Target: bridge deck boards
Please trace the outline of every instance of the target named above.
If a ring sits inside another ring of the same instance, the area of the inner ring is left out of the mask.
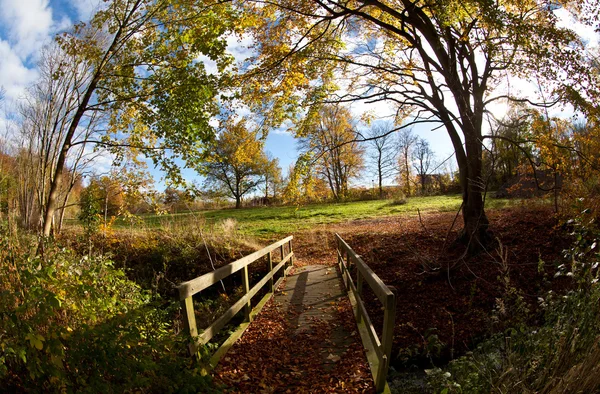
[[[374,392],[373,384],[364,350],[339,273],[334,267],[314,265],[298,268],[286,281],[244,334],[226,355],[215,371],[216,380],[228,386],[230,392],[284,393],[357,392]]]

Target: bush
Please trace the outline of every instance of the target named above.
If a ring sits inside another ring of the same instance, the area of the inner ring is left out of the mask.
[[[172,392],[211,392],[208,379],[201,376],[185,355],[184,336],[178,336],[172,322],[178,310],[177,304],[152,301],[150,294],[128,279],[122,270],[116,269],[110,260],[97,256],[78,256],[70,250],[50,244],[46,246],[43,258],[35,255],[35,239],[8,237],[5,228],[0,228],[0,391],[21,392],[114,392],[135,391],[167,393]]]

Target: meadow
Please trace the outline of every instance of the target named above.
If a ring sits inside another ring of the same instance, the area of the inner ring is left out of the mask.
[[[402,215],[416,215],[420,212],[445,212],[458,211],[461,205],[461,195],[443,195],[441,196],[413,197],[403,200],[376,200],[334,203],[325,203],[296,206],[276,206],[235,209],[221,209],[163,215],[145,215],[136,218],[137,222],[128,222],[124,220],[120,220],[115,223],[117,228],[144,229],[183,227],[193,222],[203,222],[206,228],[212,231],[219,230],[220,223],[233,219],[237,226],[237,231],[244,235],[259,238],[269,238],[297,231],[310,229],[316,226],[364,219]],[[522,200],[496,199],[488,198],[486,204],[487,208],[501,208],[520,204]]]

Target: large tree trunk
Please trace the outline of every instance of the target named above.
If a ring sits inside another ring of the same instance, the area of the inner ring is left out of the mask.
[[[484,209],[484,201],[483,197],[486,187],[486,183],[482,176],[482,146],[478,139],[466,136],[465,141],[466,155],[463,165],[459,165],[461,185],[463,192],[463,206],[462,208],[464,227],[459,239],[463,243],[467,246],[469,251],[473,253],[480,251],[489,243],[490,235],[488,230],[489,226],[489,222]]]

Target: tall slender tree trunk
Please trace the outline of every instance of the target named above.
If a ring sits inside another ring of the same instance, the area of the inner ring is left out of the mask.
[[[379,198],[382,199],[383,199],[383,187],[382,182],[383,178],[382,167],[381,152],[378,159],[378,174],[379,194]]]
[[[405,176],[405,188],[407,192],[407,197],[411,195],[410,178],[410,168],[408,154],[408,148],[404,153]]]
[[[81,120],[88,108],[89,103],[100,81],[103,70],[113,52],[122,36],[124,27],[128,26],[130,19],[133,15],[133,10],[137,9],[141,1],[139,0],[133,6],[132,10],[124,19],[115,33],[110,45],[104,53],[102,58],[98,63],[90,82],[83,95],[67,131],[62,147],[56,161],[56,164],[53,170],[54,174],[52,179],[45,209],[42,233],[44,237],[49,237],[51,232],[53,218],[56,210],[60,187],[62,183],[63,172],[68,154],[73,142],[73,138]],[[43,239],[38,249],[39,252],[43,251]]]

